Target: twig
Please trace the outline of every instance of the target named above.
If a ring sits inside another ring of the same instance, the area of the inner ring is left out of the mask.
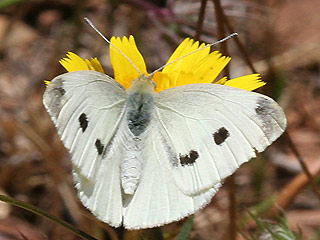
[[[195,40],[200,40],[200,37],[202,33],[204,19],[206,6],[207,4],[207,0],[201,0],[201,5],[199,13],[199,15],[197,23],[196,31],[195,36]]]
[[[238,37],[237,36],[234,40],[238,48],[242,54],[246,63],[247,63],[252,72],[255,73],[257,72],[248,55],[243,45]],[[222,10],[221,16],[222,14],[223,22],[230,33],[231,32],[235,32],[233,27],[232,26],[229,22],[228,18],[226,16]]]
[[[286,186],[282,188],[278,195],[275,203],[273,208],[268,210],[268,217],[272,217],[279,213],[280,209],[284,209],[288,208],[293,201],[295,196],[308,184],[309,180],[309,179],[304,171],[291,180]],[[310,175],[315,176],[320,173],[320,165],[318,162],[311,170]]]

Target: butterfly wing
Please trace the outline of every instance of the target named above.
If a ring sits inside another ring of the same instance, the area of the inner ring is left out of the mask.
[[[187,85],[163,91],[157,96],[154,114],[149,127],[141,137],[146,145],[142,148],[143,169],[134,195],[125,195],[121,189],[120,177],[121,154],[125,149],[125,140],[122,134],[116,134],[118,130],[126,121],[122,121],[125,113],[126,91],[112,79],[105,75],[92,71],[78,71],[59,76],[50,83],[44,95],[44,103],[56,126],[62,140],[71,153],[75,179],[81,201],[100,219],[115,227],[123,223],[126,228],[133,229],[152,227],[178,220],[193,213],[208,203],[219,187],[222,179],[231,174],[241,164],[255,155],[255,150],[262,151],[284,131],[286,120],[280,107],[271,99],[262,95],[215,84],[205,84]]]
[[[120,158],[114,150],[115,134],[119,127],[125,108],[126,92],[121,85],[111,78],[101,73],[93,71],[77,71],[75,72],[67,73],[54,78],[47,87],[43,98],[44,104],[50,115],[66,148],[70,151],[72,160],[74,167],[74,175],[80,198],[84,205],[87,207],[101,219],[108,222],[115,227],[122,223],[122,205],[120,181],[119,164]]]
[[[125,196],[124,201],[124,215],[123,224],[126,229],[134,229],[147,228],[159,226],[175,221],[177,221],[193,213],[208,204],[213,196],[221,185],[220,183],[209,189],[199,193],[193,196],[189,196],[185,194],[179,189],[172,176],[170,161],[170,154],[168,151],[168,146],[163,137],[163,133],[158,121],[151,121],[150,125],[142,138],[145,138],[145,145],[142,152],[144,161],[143,170],[140,176],[139,183],[134,194]]]
[[[155,110],[156,117],[160,123],[171,152],[175,153],[171,159],[171,173],[180,190],[189,195],[197,194],[215,185],[231,174],[243,163],[256,156],[255,151],[261,152],[282,134],[286,126],[286,118],[280,106],[269,97],[256,93],[217,84],[191,84],[165,90],[159,93]]]

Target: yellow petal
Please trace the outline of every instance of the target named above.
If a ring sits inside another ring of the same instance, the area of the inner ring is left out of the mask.
[[[153,77],[153,80],[156,84],[155,92],[159,92],[166,89],[170,88],[170,83],[171,81],[168,74],[160,72],[156,72]]]
[[[129,39],[126,37],[121,38],[117,37],[112,37],[110,42],[114,45],[130,59],[132,63],[121,54],[116,48],[110,45],[110,56],[111,62],[114,72],[114,76],[115,80],[122,84],[125,88],[130,85],[131,81],[139,77],[140,73],[136,70],[132,64],[133,63],[139,69],[141,73],[147,75],[146,67],[145,62],[137,47],[133,36],[130,36]]]
[[[67,55],[67,57],[62,59],[59,61],[62,66],[69,72],[81,70],[90,70],[89,67],[84,59],[83,59],[76,54],[72,52],[69,52],[65,55]]]
[[[197,77],[197,83],[212,83],[231,60],[231,58],[229,57],[222,56],[222,54],[217,51],[210,53],[207,57],[203,58],[194,68],[193,74]]]
[[[207,57],[210,51],[210,48],[205,48],[188,56],[185,56],[196,50],[205,46],[205,44],[201,44],[199,47],[199,42],[195,42],[192,39],[186,38],[177,48],[167,62],[168,63],[172,62],[172,61],[176,60],[178,61],[172,63],[164,68],[161,73],[157,73],[153,78],[157,85],[156,91],[161,91],[168,88],[179,86],[192,83],[197,83],[197,79],[194,76],[193,69],[194,71],[194,66],[206,57]],[[183,57],[184,58],[177,60],[177,59]]]
[[[170,86],[172,87],[185,85],[187,84],[200,83],[198,76],[195,76],[194,73],[189,71],[187,72],[181,71],[178,76],[174,85],[175,86]]]
[[[236,78],[226,81],[224,85],[238,88],[250,91],[252,91],[265,85],[266,83],[261,80],[261,78],[260,74],[249,74],[251,75],[247,75],[240,77]]]
[[[195,77],[192,72],[187,72],[189,73],[183,72],[179,72],[175,71],[175,72],[168,73],[158,72],[154,74],[153,80],[156,84],[155,92],[159,92],[166,89],[183,85],[195,83],[197,82]]]
[[[104,70],[101,64],[97,58],[95,57],[96,58],[91,58],[90,61],[94,70],[99,72],[104,73]]]
[[[164,73],[169,73],[175,71],[180,71],[189,72],[194,66],[196,64],[209,54],[210,50],[210,48],[209,47],[201,50],[183,58],[165,67],[162,71]],[[177,47],[177,48],[169,59],[167,63],[171,62],[192,52],[200,48],[205,46],[205,44],[201,44],[200,47],[198,41],[194,42],[194,40],[187,38]]]
[[[94,68],[90,60],[88,59],[84,59],[89,69],[90,70],[94,70]]]
[[[76,54],[72,52],[68,52],[67,55],[67,57],[62,59],[59,61],[62,66],[69,72],[83,70],[92,70],[104,73],[103,69],[100,63],[97,58],[85,59],[82,58]]]
[[[224,77],[219,80],[215,82],[215,84],[219,84],[224,85],[226,83],[227,79],[227,77]]]

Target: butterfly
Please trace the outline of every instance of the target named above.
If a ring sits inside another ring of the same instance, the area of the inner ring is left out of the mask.
[[[49,113],[65,146],[70,152],[73,165],[73,174],[80,201],[98,218],[114,227],[123,226],[128,229],[150,228],[179,220],[206,206],[221,186],[223,179],[232,174],[240,165],[256,156],[256,152],[261,152],[281,135],[286,127],[286,118],[282,109],[273,99],[261,94],[225,85],[206,83],[196,83],[167,88],[159,92],[155,91],[156,85],[153,79],[154,75],[140,74],[132,81],[127,89],[117,81],[105,74],[91,69],[74,71],[55,77],[46,88],[43,98],[44,105]]]

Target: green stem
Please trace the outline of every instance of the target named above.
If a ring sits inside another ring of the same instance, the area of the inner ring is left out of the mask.
[[[16,199],[8,196],[2,195],[0,193],[0,201],[2,201],[10,204],[27,210],[43,217],[66,228],[75,234],[83,239],[92,240],[97,240],[97,239],[91,236],[80,230],[74,226],[49,214],[43,210],[25,202]]]

